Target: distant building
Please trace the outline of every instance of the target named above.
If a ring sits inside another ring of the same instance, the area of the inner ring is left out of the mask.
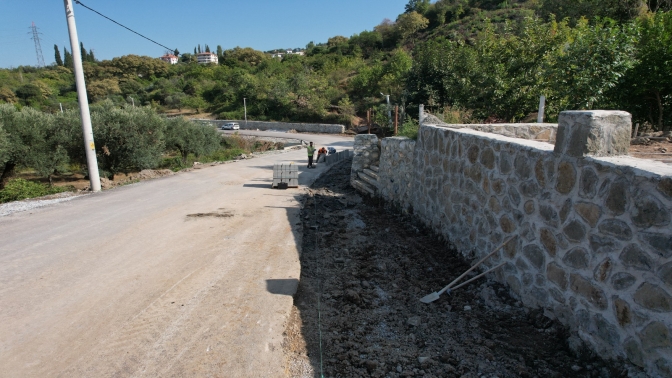
[[[198,63],[204,64],[213,63],[218,64],[218,57],[215,53],[209,52],[203,52],[205,53],[201,53],[197,54],[197,59]]]
[[[276,58],[281,59],[286,55],[298,55],[302,56],[305,55],[305,52],[299,49],[293,49],[295,50],[288,49],[286,50],[280,50],[284,52],[276,52],[279,50],[274,50],[274,52],[271,56],[272,58]]]
[[[170,54],[163,55],[160,59],[168,63],[173,65],[178,63],[178,57],[174,55]]]

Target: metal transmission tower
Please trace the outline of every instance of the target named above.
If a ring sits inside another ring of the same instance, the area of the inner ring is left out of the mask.
[[[34,40],[37,58],[38,63],[38,67],[45,67],[45,64],[41,47],[39,35],[38,29],[33,21],[31,26],[32,32],[32,39]]]

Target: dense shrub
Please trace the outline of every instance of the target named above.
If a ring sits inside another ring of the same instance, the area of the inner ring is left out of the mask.
[[[197,124],[180,117],[167,120],[166,125],[166,147],[169,149],[174,149],[178,151],[182,157],[184,165],[186,164],[188,155],[193,154],[197,157],[212,153],[220,147],[221,140],[221,136],[213,126]]]
[[[15,201],[31,198],[39,197],[68,191],[68,188],[62,187],[55,187],[18,178],[7,181],[7,185],[0,192],[0,203]]]

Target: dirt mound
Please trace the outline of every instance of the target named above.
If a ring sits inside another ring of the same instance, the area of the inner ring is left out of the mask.
[[[415,222],[386,208],[378,201],[361,197],[349,186],[350,162],[346,161],[318,180],[306,200],[302,215],[304,230],[301,259],[302,270],[293,313],[287,326],[284,346],[288,356],[287,367],[291,376],[312,377],[321,374],[331,377],[420,377],[625,377],[629,373],[621,361],[605,361],[590,354],[577,338],[569,337],[565,328],[539,311],[526,309],[517,299],[511,296],[508,287],[482,278],[430,304],[422,304],[418,299],[443,287],[471,266],[444,241]]]
[[[145,180],[157,178],[167,176],[174,175],[175,173],[169,169],[157,170],[152,170],[146,169],[134,174],[128,176],[133,180]]]

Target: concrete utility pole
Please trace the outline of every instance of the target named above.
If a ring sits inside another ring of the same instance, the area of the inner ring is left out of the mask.
[[[244,98],[244,115],[245,125],[247,128],[247,123],[246,106],[246,98]]]
[[[66,17],[70,39],[74,70],[81,116],[82,122],[82,128],[84,140],[91,191],[96,192],[100,191],[101,187],[94,140],[91,121],[82,63],[81,54],[74,15],[73,5],[71,0],[64,0]]]

